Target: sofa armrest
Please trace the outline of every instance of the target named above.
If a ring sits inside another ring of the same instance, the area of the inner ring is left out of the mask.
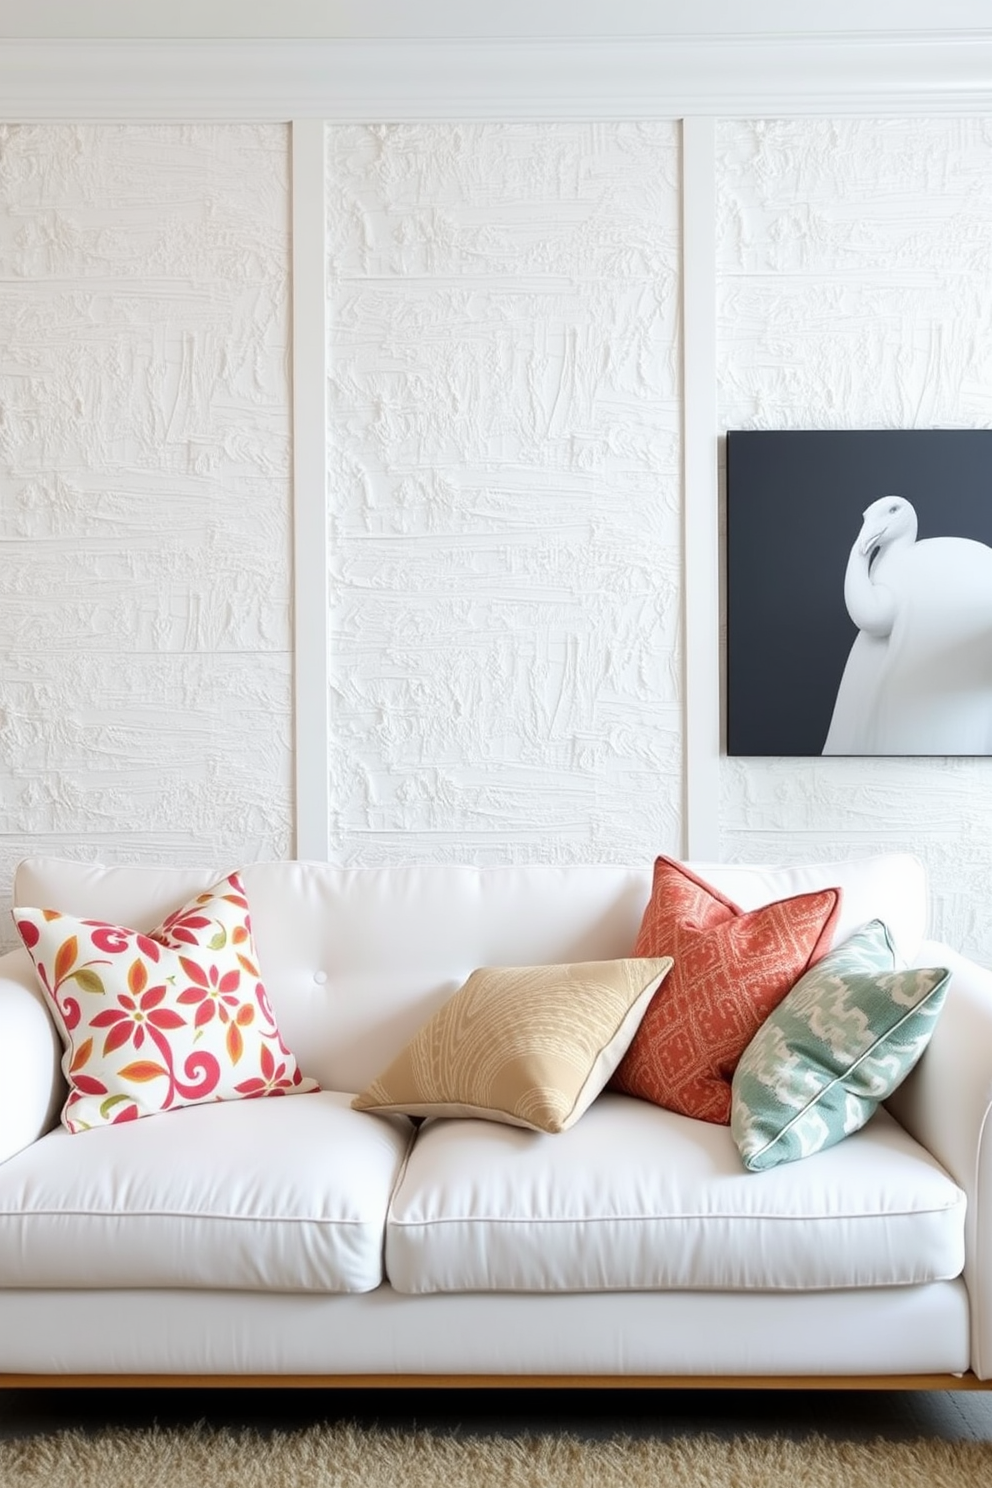
[[[925,941],[913,963],[922,966],[946,966],[952,973],[946,1001],[927,1049],[912,1073],[886,1104],[894,1116],[945,1168],[967,1195],[965,1254],[965,1279],[970,1300],[972,1369],[980,1379],[992,1376],[992,1123],[989,1118],[992,1107],[992,972],[941,943]]]
[[[66,1090],[60,1064],[62,1050],[60,1037],[48,1010],[27,951],[15,950],[0,957],[0,1163],[38,1139],[55,1124]]]

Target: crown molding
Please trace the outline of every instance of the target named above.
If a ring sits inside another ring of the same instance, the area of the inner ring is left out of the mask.
[[[0,43],[0,115],[10,123],[52,120],[225,119],[430,120],[624,118],[707,116],[883,115],[988,112],[992,106],[992,28],[960,32],[688,36],[647,39],[519,40],[331,39],[147,40],[6,40]]]
[[[835,0],[816,6],[797,0],[613,0],[504,0],[487,5],[465,0],[168,0],[29,0],[0,0],[0,38],[300,38],[541,39],[761,35],[952,32],[989,27],[988,0],[857,0]]]

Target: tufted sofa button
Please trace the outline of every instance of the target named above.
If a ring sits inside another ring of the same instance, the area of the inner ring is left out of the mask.
[[[327,973],[322,970],[317,970],[314,974],[313,979],[315,984],[320,985],[326,984],[327,980]]]

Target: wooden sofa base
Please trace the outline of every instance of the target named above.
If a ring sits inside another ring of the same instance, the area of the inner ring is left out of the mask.
[[[327,1375],[200,1375],[0,1374],[0,1390],[57,1388],[150,1389],[370,1389],[639,1389],[856,1390],[921,1391],[992,1390],[992,1380],[980,1380],[971,1371],[962,1375],[934,1374],[898,1375],[769,1376],[539,1375],[433,1375],[423,1374]]]

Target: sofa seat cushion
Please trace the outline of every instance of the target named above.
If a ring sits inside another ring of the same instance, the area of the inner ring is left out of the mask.
[[[363,1292],[382,1281],[383,1228],[389,1200],[408,1147],[413,1126],[405,1119],[352,1112],[349,1095],[319,1091],[301,1100],[221,1102],[73,1135],[59,1127],[0,1167],[0,1287],[220,1288],[296,1292]]]
[[[386,1272],[394,1288],[405,1293],[491,1290],[545,1292],[626,1289],[804,1290],[917,1284],[956,1277],[963,1269],[965,1196],[942,1169],[883,1109],[848,1141],[803,1161],[755,1175],[744,1170],[729,1128],[689,1118],[621,1094],[602,1094],[577,1125],[554,1137],[476,1120],[431,1120],[421,1128],[390,1207],[386,1237]]]

